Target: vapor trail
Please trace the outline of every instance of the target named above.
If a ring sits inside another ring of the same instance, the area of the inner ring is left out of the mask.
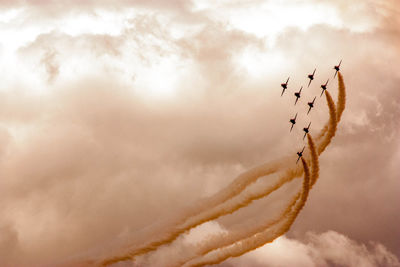
[[[207,255],[211,251],[228,246],[248,237],[267,230],[279,223],[287,217],[292,211],[293,207],[301,196],[303,194],[299,191],[292,199],[286,207],[280,214],[278,217],[271,221],[267,222],[263,222],[262,224],[250,229],[245,228],[240,231],[232,233],[215,235],[211,239],[207,240],[196,246],[197,248],[196,255],[179,263],[179,267],[183,263],[187,262],[195,257]],[[311,188],[315,183],[318,178],[319,174],[319,163],[318,156],[314,142],[311,135],[307,134],[309,148],[311,152],[311,176],[309,180],[309,187]]]
[[[344,111],[346,102],[346,90],[344,82],[343,76],[339,71],[338,73],[338,97],[336,105],[337,112],[336,115],[336,119],[337,123],[339,123],[341,119],[343,111]],[[327,132],[329,127],[329,121],[320,132],[316,140],[320,140]]]
[[[338,74],[338,94],[337,111],[337,123],[339,123],[341,119],[342,114],[345,108],[346,98],[346,91],[343,77],[341,73],[339,71]]]
[[[336,108],[331,96],[329,92],[325,90],[325,94],[329,110],[330,115],[329,120],[328,130],[326,135],[319,145],[318,148],[318,154],[320,155],[326,148],[330,143],[336,132],[337,126],[336,112]]]
[[[245,172],[240,175],[224,189],[213,196],[206,199],[196,207],[192,207],[182,214],[175,222],[175,228],[170,229],[161,237],[157,236],[155,240],[135,248],[131,248],[120,256],[113,257],[103,260],[101,264],[105,266],[121,261],[130,260],[138,256],[155,250],[160,246],[170,243],[177,239],[180,235],[193,228],[208,221],[213,220],[225,215],[235,212],[235,211],[248,205],[257,199],[263,198],[281,187],[281,186],[299,176],[303,173],[303,168],[289,168],[276,184],[270,187],[266,190],[252,195],[247,195],[238,201],[225,203],[227,200],[231,199],[241,193],[246,187],[255,182],[259,178],[273,173],[281,169],[288,160],[277,160],[271,163],[266,163]],[[336,112],[336,107],[328,91],[325,91],[330,116],[328,124],[323,128],[317,138],[318,142],[322,137],[323,139],[318,146],[318,156],[324,151],[331,141],[335,134],[337,128],[337,124],[345,107],[345,89],[343,77],[339,71],[338,80],[339,78],[339,91],[337,103],[340,112]]]
[[[308,143],[311,155],[311,166],[312,172],[311,170],[310,186],[310,190],[316,182],[319,176],[319,162],[318,155],[316,149],[315,144],[310,134],[307,134]]]
[[[264,245],[271,242],[288,231],[299,213],[304,206],[308,196],[310,185],[310,174],[308,166],[305,160],[302,157],[301,159],[303,166],[304,172],[303,189],[300,200],[295,206],[293,211],[287,214],[287,219],[281,227],[275,231],[270,232],[270,229],[256,234],[240,241],[231,246],[225,247],[209,258],[206,257],[193,260],[194,261],[190,262],[182,266],[189,267],[194,267],[206,265],[217,264],[225,260],[230,257],[237,257],[242,255],[248,252]]]
[[[204,200],[199,204],[197,206],[188,208],[174,223],[175,227],[164,233],[163,237],[157,236],[156,240],[151,241],[136,248],[130,248],[127,252],[122,255],[106,259],[101,262],[101,265],[105,266],[122,261],[129,260],[137,256],[156,250],[159,246],[173,242],[178,237],[183,233],[192,228],[209,220],[217,218],[222,215],[211,215],[211,217],[207,217],[203,216],[197,220],[186,221],[194,216],[203,212],[210,214],[209,209],[217,206],[221,203],[223,203],[239,194],[251,184],[257,181],[258,178],[274,173],[282,168],[286,164],[289,159],[285,158],[283,159],[274,161],[271,163],[265,163],[259,166],[253,168],[241,174],[225,188],[214,195]],[[228,209],[225,214],[229,214]]]

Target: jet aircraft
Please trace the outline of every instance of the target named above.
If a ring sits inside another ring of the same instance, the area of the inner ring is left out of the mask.
[[[341,59],[339,64],[334,66],[335,71],[336,69],[334,77],[335,79],[335,75],[336,76],[338,71],[340,70],[340,66],[342,62],[342,61]]]
[[[298,158],[296,162],[296,164],[297,164],[299,160],[302,156],[305,148],[305,145],[302,150],[303,151],[297,152]]]
[[[316,70],[315,68],[313,72],[313,73],[308,75],[308,77],[310,80],[308,86],[309,87],[311,83],[314,78],[314,77]]]
[[[307,113],[307,115],[308,115],[310,111],[314,106],[314,102],[316,98],[315,96],[312,102],[308,102],[309,109]]]
[[[298,100],[301,96],[301,93],[303,86],[302,86],[299,91],[294,93],[295,97],[296,97],[295,104],[295,106]]]
[[[327,91],[327,85],[329,81],[329,78],[326,83],[321,85],[322,91],[320,97],[322,97],[322,96],[325,91],[326,89]]]
[[[303,130],[305,133],[303,137],[303,141],[304,139],[305,138],[307,133],[309,133],[309,129],[311,124],[311,121],[308,126],[308,127],[303,128]]]
[[[281,86],[283,89],[281,95],[281,97],[287,88],[288,82],[290,78],[289,76],[286,82],[281,84]]]
[[[292,120],[291,118],[289,122],[292,123],[290,131],[292,131],[294,124],[296,124],[297,112],[295,116]]]

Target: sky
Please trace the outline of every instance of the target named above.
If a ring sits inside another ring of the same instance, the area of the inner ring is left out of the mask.
[[[312,120],[311,135],[317,134],[329,117],[324,97],[320,98],[320,85],[329,79],[328,90],[336,100],[338,83],[332,67],[342,61],[341,70],[347,90],[346,108],[332,143],[320,157],[320,178],[309,194],[307,202],[288,233],[256,250],[224,262],[220,266],[399,266],[400,249],[400,74],[397,69],[400,64],[400,2],[396,0],[355,0],[350,4],[343,0],[248,0],[137,0],[101,1],[0,0],[0,69],[2,76],[0,87],[0,266],[72,266],[81,260],[103,258],[125,246],[152,239],[170,219],[178,216],[186,208],[221,190],[243,172],[253,167],[282,157],[291,156],[296,160],[296,152],[304,146],[302,127]],[[146,266],[166,266],[190,250],[191,243],[206,239],[213,233],[247,226],[276,212],[302,184],[298,178],[278,192],[235,213],[197,227],[174,242],[140,258],[138,262]],[[315,79],[308,89],[306,76],[317,67]],[[247,190],[253,192],[270,181],[264,178]],[[295,107],[293,95],[302,85],[304,92]],[[299,121],[290,133],[289,120],[297,112]],[[281,84],[290,76],[288,91],[281,97]],[[312,100],[317,95],[315,108],[307,115],[307,102]]]

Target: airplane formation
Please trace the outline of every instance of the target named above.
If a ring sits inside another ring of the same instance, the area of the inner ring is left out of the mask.
[[[285,82],[281,84],[282,90],[281,96],[284,96],[283,95],[288,88],[288,85],[290,77],[288,77],[286,81],[287,82]],[[309,80],[307,88],[308,88],[314,79],[314,78],[316,71],[316,67],[312,73],[307,75],[307,77]],[[299,91],[295,92],[294,95],[296,97],[294,105],[296,105],[301,95],[303,87],[302,85]],[[289,120],[290,124],[291,122],[290,132],[292,131],[294,126],[296,123],[296,121],[298,113],[296,113],[294,117]],[[307,103],[309,107],[307,114],[308,115],[314,106],[316,98],[316,96],[315,96],[312,101]],[[329,78],[325,83],[320,86],[322,90],[320,97],[322,97],[322,96],[327,89],[327,84],[328,86]],[[306,136],[309,132],[311,124],[311,122],[309,122],[308,126],[303,128],[304,133],[303,140],[304,140]],[[334,73],[334,78],[336,77],[337,73],[340,69],[341,64],[343,60],[340,60],[339,64],[334,66],[335,74]],[[298,157],[296,163],[297,164],[301,157],[302,157],[305,146],[300,152],[296,152]]]

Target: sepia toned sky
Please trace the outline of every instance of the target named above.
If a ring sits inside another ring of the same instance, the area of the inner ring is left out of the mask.
[[[42,1],[0,0],[0,266],[55,266],[81,259],[105,256],[97,251],[116,250],[120,244],[130,244],[131,240],[148,238],[144,230],[177,214],[186,206],[219,191],[238,175],[249,168],[280,157],[294,154],[305,145],[301,128],[312,121],[311,134],[316,134],[328,118],[328,110],[318,87],[329,79],[328,89],[336,99],[337,87],[333,67],[342,59],[342,72],[347,90],[347,105],[335,137],[320,159],[320,179],[311,192],[305,207],[288,233],[274,242],[246,255],[223,262],[223,266],[400,266],[400,71],[400,2],[396,0],[334,0],[297,0],[293,1],[257,0],[198,0]],[[191,233],[191,239],[206,238],[210,232],[243,223],[287,200],[288,189],[268,199],[258,201],[237,214],[226,216]],[[167,261],[170,253],[167,248],[149,255],[148,265],[157,266]],[[317,67],[314,81],[295,106],[293,93],[307,84],[306,76]],[[289,134],[289,120],[297,111],[299,121]],[[280,85],[289,75],[289,88],[282,98]],[[315,107],[308,116],[306,103],[317,95]]]

